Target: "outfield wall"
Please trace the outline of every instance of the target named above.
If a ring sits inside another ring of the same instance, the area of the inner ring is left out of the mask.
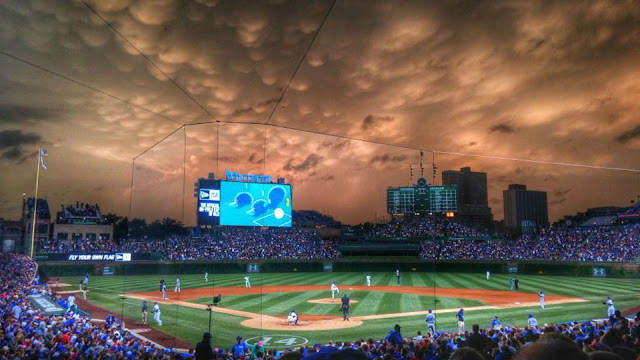
[[[249,264],[258,264],[260,273],[324,272],[328,271],[339,272],[392,272],[399,268],[402,272],[455,272],[484,274],[488,269],[493,273],[505,273],[537,275],[577,276],[594,277],[594,268],[604,268],[607,277],[620,278],[640,278],[640,264],[636,263],[527,262],[523,261],[473,261],[447,260],[431,261],[408,258],[349,258],[333,260],[283,260],[209,261],[143,261],[121,262],[88,262],[39,261],[39,273],[45,277],[66,276],[79,276],[88,273],[94,275],[102,275],[105,266],[111,267],[117,275],[201,274],[240,273],[253,272],[249,268]]]

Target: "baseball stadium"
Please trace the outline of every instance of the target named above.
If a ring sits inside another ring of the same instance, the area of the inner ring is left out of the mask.
[[[3,90],[0,100],[0,359],[442,360],[640,359],[640,148],[638,62],[639,7],[631,3],[566,1],[562,3],[377,1],[85,0],[71,1],[11,0],[0,3],[0,61]]]

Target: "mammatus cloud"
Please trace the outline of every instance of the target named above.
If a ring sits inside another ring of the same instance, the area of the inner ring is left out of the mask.
[[[491,127],[489,132],[491,133],[496,132],[504,134],[509,134],[515,132],[514,128],[510,125],[506,123],[498,123],[500,124],[496,124]]]
[[[32,151],[25,150],[25,147],[30,147],[30,145],[34,145],[40,143],[42,140],[41,136],[33,133],[26,133],[21,130],[2,130],[0,133],[0,146],[1,158],[21,163],[26,159],[27,153],[34,152]]]
[[[298,172],[303,172],[307,171],[312,170],[317,166],[318,166],[322,159],[322,157],[314,153],[310,153],[300,164],[294,164],[294,159],[289,159],[285,165],[283,166],[283,170],[287,171],[291,171],[295,173]]]
[[[362,124],[362,130],[365,131],[377,126],[378,125],[384,123],[392,122],[395,119],[391,116],[380,116],[368,115],[363,119]]]
[[[379,155],[375,155],[372,159],[371,157],[370,163],[374,164],[375,163],[383,164],[397,162],[403,162],[407,160],[409,158],[405,155],[401,155],[385,153],[386,154]]]
[[[621,143],[626,143],[634,139],[640,138],[640,125],[639,125],[634,128],[624,132],[617,137],[616,140]]]

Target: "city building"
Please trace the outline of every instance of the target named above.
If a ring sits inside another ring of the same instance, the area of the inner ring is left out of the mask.
[[[53,226],[53,238],[60,240],[88,240],[92,241],[99,240],[113,240],[113,224],[106,224],[101,213],[100,208],[97,204],[79,203],[78,202],[74,205],[62,206],[61,211],[57,213],[55,224]]]
[[[51,216],[49,206],[46,199],[37,199],[36,224],[34,236],[34,245],[37,249],[37,244],[47,241],[50,237],[50,232]],[[23,200],[22,220],[24,231],[22,243],[16,245],[17,251],[22,251],[26,254],[30,254],[31,248],[32,227],[34,218],[33,215],[34,204],[35,204],[34,198],[30,198]]]
[[[449,170],[442,172],[442,184],[445,186],[455,186],[458,190],[458,213],[459,219],[463,222],[490,228],[492,223],[492,216],[491,209],[488,205],[488,197],[487,174],[482,172],[471,171],[471,167],[464,167],[459,170],[461,171]]]
[[[506,230],[522,229],[523,230],[549,226],[548,211],[547,193],[542,191],[527,190],[526,185],[514,184],[510,184],[507,190],[503,191],[504,212],[505,226]]]

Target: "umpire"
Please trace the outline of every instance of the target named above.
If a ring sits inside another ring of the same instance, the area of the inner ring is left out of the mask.
[[[349,304],[350,298],[349,298],[346,293],[342,298],[341,301],[341,308],[343,315],[343,321],[349,321],[349,310],[350,306]]]

